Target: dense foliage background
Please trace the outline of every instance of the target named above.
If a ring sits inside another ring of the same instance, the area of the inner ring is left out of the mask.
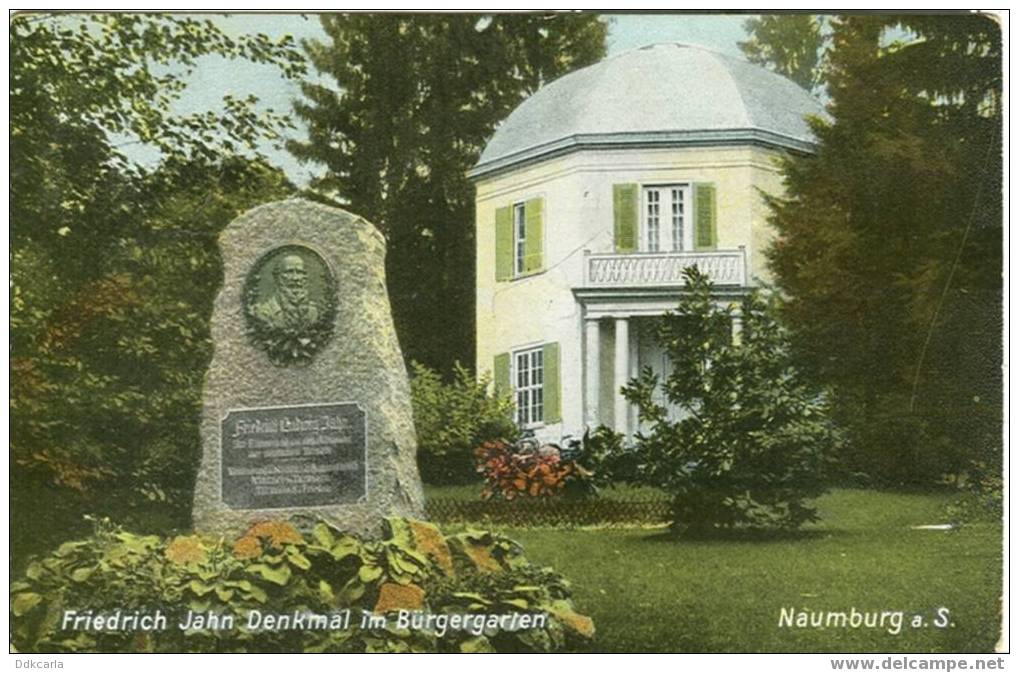
[[[453,370],[452,381],[444,383],[441,374],[415,361],[411,367],[411,394],[415,426],[418,437],[418,462],[421,478],[425,483],[442,485],[473,483],[479,480],[474,451],[486,442],[499,439],[512,440],[518,436],[519,430],[514,419],[514,403],[510,397],[501,395],[492,389],[490,377],[486,375],[476,378],[470,370],[456,363]]]
[[[785,16],[752,26],[751,53],[781,72],[796,71],[810,52],[828,42],[816,68],[827,92],[829,118],[812,123],[820,144],[815,155],[790,157],[784,164],[787,195],[770,201],[778,239],[770,254],[771,267],[786,298],[782,317],[792,331],[799,359],[816,380],[834,388],[835,414],[851,435],[843,458],[848,467],[881,483],[932,484],[941,474],[967,471],[998,473],[1001,465],[1002,355],[1002,74],[1000,26],[989,16],[873,16],[833,17],[823,23]],[[783,50],[771,43],[790,34],[803,49]],[[825,25],[826,39],[817,33]]]
[[[213,297],[222,277],[216,235],[235,216],[253,205],[294,192],[284,175],[249,153],[258,138],[276,138],[290,123],[280,115],[255,113],[254,100],[225,97],[219,110],[182,116],[172,113],[173,102],[184,93],[183,78],[207,53],[274,64],[288,77],[303,75],[303,59],[290,39],[274,42],[259,34],[233,40],[209,22],[152,15],[65,15],[18,15],[11,24],[10,140],[11,144],[11,287],[10,316],[12,545],[26,551],[44,546],[74,530],[83,530],[82,512],[143,516],[142,504],[153,503],[163,526],[186,522],[198,445],[197,420],[203,375],[212,351],[207,329]],[[163,159],[155,169],[142,169],[121,152],[127,143],[143,143],[159,150]]]

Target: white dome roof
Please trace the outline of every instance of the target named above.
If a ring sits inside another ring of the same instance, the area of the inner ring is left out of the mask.
[[[804,116],[825,114],[819,102],[792,81],[761,67],[704,48],[681,44],[658,44],[629,51],[561,77],[543,87],[517,107],[497,129],[470,175],[475,177],[548,156],[590,146],[763,144],[811,152],[814,140]]]

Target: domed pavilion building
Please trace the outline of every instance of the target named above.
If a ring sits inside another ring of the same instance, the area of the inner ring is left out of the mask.
[[[780,194],[783,186],[776,160],[786,153],[810,153],[814,146],[805,116],[824,115],[821,105],[795,83],[755,65],[702,48],[679,44],[661,44],[626,52],[550,82],[525,101],[499,126],[470,175],[476,186],[477,297],[477,372],[491,371],[498,388],[513,393],[520,425],[548,442],[604,424],[630,436],[637,428],[636,413],[618,391],[646,365],[666,376],[670,363],[650,334],[649,319],[675,309],[684,285],[683,268],[694,265],[712,279],[719,303],[733,302],[767,275],[764,253],[771,237],[763,194]]]

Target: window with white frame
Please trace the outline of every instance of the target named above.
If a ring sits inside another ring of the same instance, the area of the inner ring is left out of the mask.
[[[647,252],[659,252],[692,250],[694,246],[693,231],[690,205],[691,201],[689,184],[647,186],[643,190],[642,249]]]
[[[645,250],[652,252],[656,252],[660,250],[661,201],[662,191],[658,189],[647,189],[645,192]]]
[[[513,207],[514,252],[515,256],[514,268],[516,275],[522,275],[525,271],[525,253],[526,231],[525,203],[517,203]]]
[[[525,427],[542,423],[544,418],[543,399],[543,352],[542,347],[520,351],[514,353],[514,366],[516,381],[515,391],[518,423],[521,427]]]

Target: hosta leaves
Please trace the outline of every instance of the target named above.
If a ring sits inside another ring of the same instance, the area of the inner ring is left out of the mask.
[[[354,604],[364,595],[366,588],[365,584],[356,576],[345,584],[338,597],[341,604]]]
[[[338,561],[348,557],[360,555],[361,551],[361,546],[356,540],[349,538],[343,538],[329,551],[334,559]]]
[[[523,610],[528,608],[529,604],[526,599],[518,598],[513,598],[509,599],[504,599],[500,601],[503,604],[518,608]]]
[[[335,537],[327,524],[320,522],[313,527],[313,537],[323,548],[332,548],[335,543]]]
[[[123,545],[124,549],[132,553],[141,554],[149,551],[160,545],[160,539],[156,536],[138,536],[127,533],[119,533],[117,537]]]
[[[287,560],[296,567],[305,570],[310,569],[312,565],[308,558],[298,551],[296,547],[288,547],[286,552]]]
[[[263,604],[267,602],[268,598],[267,593],[260,587],[256,585],[250,585],[249,588],[241,590],[243,595]]]
[[[80,541],[76,542],[68,542],[60,545],[54,553],[54,556],[61,558],[69,556],[82,547],[87,543]]]
[[[16,594],[11,603],[11,610],[15,616],[22,616],[31,610],[41,602],[42,598],[39,594],[30,592]]]
[[[71,572],[70,577],[75,582],[82,582],[88,579],[96,569],[95,567],[87,567],[85,568],[78,568]]]
[[[188,585],[189,589],[195,594],[199,596],[203,596],[213,590],[213,585],[207,584],[198,580],[191,580]]]
[[[462,566],[467,557],[456,556],[457,573],[448,573],[414,547],[414,535],[367,542],[347,535],[335,544],[355,543],[361,554],[347,557],[339,566],[324,546],[286,546],[278,553],[252,558],[236,558],[232,541],[194,536],[193,542],[208,552],[206,560],[182,566],[162,552],[166,542],[145,540],[154,552],[127,567],[100,569],[90,561],[108,552],[112,536],[102,534],[75,546],[74,562],[53,555],[35,563],[40,568],[53,564],[54,572],[38,572],[12,583],[11,605],[13,646],[31,651],[41,643],[60,651],[93,651],[97,646],[95,637],[58,640],[66,590],[72,585],[77,606],[85,595],[95,596],[94,608],[159,604],[183,606],[197,613],[215,612],[234,615],[243,621],[251,610],[330,612],[337,609],[353,609],[353,621],[358,624],[362,610],[421,609],[435,613],[526,611],[535,613],[555,609],[574,623],[574,631],[583,632],[590,622],[573,610],[564,580],[550,570],[528,566],[516,542],[481,530],[446,537],[434,526],[415,521],[404,530],[430,531],[442,545],[470,549],[477,558],[491,561],[473,569]],[[315,631],[287,634],[286,641],[298,649],[330,651],[373,648],[383,651],[435,651],[438,647],[491,652],[496,646],[485,638],[458,632],[444,645],[435,635],[389,625],[368,638],[356,629],[332,636]],[[116,651],[159,651],[166,646],[165,634],[153,633],[141,638],[131,634],[109,634],[103,646]],[[562,625],[553,620],[547,627],[547,637],[508,634],[498,640],[512,650],[534,650],[527,642],[562,644]],[[241,629],[215,635],[218,651],[248,650],[258,639]],[[47,607],[41,620],[26,616],[41,605]],[[195,632],[188,632],[189,643],[203,647]],[[272,608],[268,608],[268,586],[284,587],[272,591]],[[514,564],[499,565],[496,559],[512,559]],[[126,538],[116,538],[119,549]]]
[[[38,562],[31,562],[27,568],[25,573],[27,578],[33,580],[38,580],[42,576],[43,570],[43,566]]]
[[[364,565],[359,569],[358,576],[361,581],[362,582],[367,584],[375,581],[382,577],[383,571],[381,567],[369,565]]]
[[[491,603],[488,600],[480,594],[468,592],[455,592],[451,595],[457,599],[481,605],[487,605]]]
[[[286,585],[291,576],[291,571],[289,565],[282,565],[276,568],[270,566],[265,564],[253,564],[246,569],[250,573],[257,574],[266,580],[275,584],[282,586]]]
[[[319,580],[319,595],[323,601],[332,605],[336,598],[331,585],[324,580]]]
[[[211,601],[194,599],[188,602],[189,609],[197,613],[204,613],[209,611],[211,606]]]
[[[464,641],[460,645],[460,651],[463,653],[492,653],[496,651],[487,638],[483,636],[477,636]]]

